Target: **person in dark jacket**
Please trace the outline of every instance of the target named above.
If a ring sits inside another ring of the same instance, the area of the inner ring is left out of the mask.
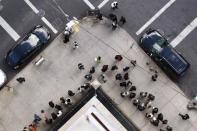
[[[54,108],[55,107],[55,103],[54,105],[53,101],[49,101],[49,103],[48,103],[51,108]]]
[[[102,72],[106,72],[108,69],[108,65],[103,65],[102,69],[101,70]]]

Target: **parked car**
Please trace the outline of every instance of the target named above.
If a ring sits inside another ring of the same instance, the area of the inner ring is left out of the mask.
[[[4,84],[5,84],[7,80],[7,76],[6,75],[3,71],[3,70],[0,69],[0,88],[1,90]]]
[[[50,38],[50,33],[46,27],[39,25],[35,27],[27,34],[29,35],[26,35],[22,41],[23,42],[20,42],[11,49],[8,52],[5,58],[6,63],[11,67],[14,69],[18,69],[21,65],[25,64],[32,56],[34,54],[40,50],[43,46],[47,44]]]
[[[171,76],[171,78],[177,78],[184,75],[184,74],[189,67],[190,65],[183,56],[174,49],[168,42],[165,38],[166,37],[162,36],[160,32],[154,29],[150,29],[140,38],[140,42],[139,44],[141,47],[145,52],[148,55],[164,70],[167,74]]]

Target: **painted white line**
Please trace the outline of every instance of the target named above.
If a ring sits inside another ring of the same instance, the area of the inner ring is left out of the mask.
[[[170,0],[167,4],[158,11],[154,16],[141,27],[136,33],[136,35],[138,35],[142,33],[150,24],[154,21],[167,9],[177,0]]]
[[[90,0],[82,0],[93,10],[96,8],[88,1]]]
[[[103,2],[99,4],[98,8],[100,9],[110,0],[104,0]]]
[[[15,30],[3,19],[0,15],[0,24],[11,37],[16,41],[20,38],[20,37],[16,31],[15,33]]]
[[[56,34],[58,32],[52,25],[45,17],[42,17],[41,19],[52,31]],[[30,8],[37,14],[39,13],[39,10],[28,0],[24,0],[27,4],[27,6],[28,4]]]
[[[42,17],[41,19],[52,31],[56,34],[58,32],[52,25],[45,17]]]
[[[27,5],[37,14],[39,13],[39,10],[28,0],[24,0]]]
[[[185,27],[181,33],[175,38],[173,40],[170,44],[173,46],[171,47],[175,47],[180,43],[181,43],[182,40],[186,37],[187,37],[187,35],[193,31],[197,26],[197,16],[189,25]]]

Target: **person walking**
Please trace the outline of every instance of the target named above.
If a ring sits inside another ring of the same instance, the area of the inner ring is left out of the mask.
[[[183,119],[181,120],[187,120],[191,117],[187,114],[183,114],[179,113],[178,115]]]
[[[26,81],[24,77],[20,77],[15,80],[21,84]]]
[[[63,108],[59,105],[56,104],[55,107],[57,110],[63,110]]]
[[[80,70],[84,70],[85,69],[83,64],[81,63],[78,64],[78,69]]]
[[[115,58],[116,61],[120,61],[124,58],[120,55],[116,55]]]
[[[95,67],[93,65],[90,69],[89,73],[91,74],[95,73]]]
[[[114,64],[111,68],[111,71],[118,70],[118,67],[115,65]]]
[[[120,18],[119,23],[123,25],[124,24],[126,23],[126,18],[124,16],[120,16],[122,17]]]
[[[113,10],[118,9],[118,3],[119,2],[115,1],[111,3],[111,9]]]
[[[101,62],[101,56],[99,56],[95,58],[95,62],[98,64],[102,63]]]
[[[108,69],[108,65],[103,65],[102,69],[101,70],[103,73],[107,71]]]
[[[129,79],[129,75],[128,72],[124,74],[124,79],[127,80]]]
[[[73,49],[77,49],[79,46],[79,45],[75,40],[73,44]]]

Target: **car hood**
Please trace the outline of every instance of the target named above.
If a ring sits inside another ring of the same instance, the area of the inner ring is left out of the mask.
[[[169,64],[178,74],[180,74],[187,68],[188,64],[174,49],[167,46],[167,47],[164,48],[160,54]]]

